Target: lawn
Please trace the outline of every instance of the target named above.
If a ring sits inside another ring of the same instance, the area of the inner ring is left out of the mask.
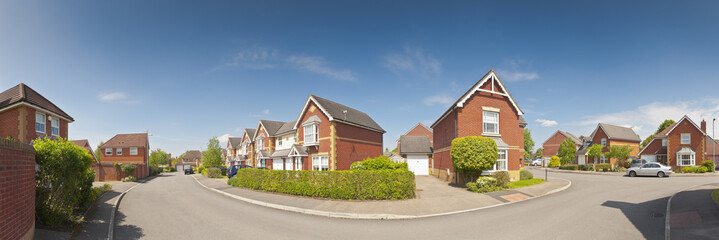
[[[510,182],[507,186],[508,188],[512,189],[530,186],[540,184],[545,182],[545,180],[544,179],[536,178],[532,178],[534,179],[522,180],[514,182]],[[717,193],[716,190],[715,193]],[[717,199],[716,197],[715,200]]]
[[[713,200],[718,204],[719,204],[719,189],[715,189],[717,190],[713,191],[712,196]]]

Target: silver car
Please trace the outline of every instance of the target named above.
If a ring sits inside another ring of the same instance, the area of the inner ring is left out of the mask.
[[[627,169],[627,173],[630,177],[641,176],[653,176],[662,177],[670,175],[672,172],[671,167],[665,166],[661,164],[654,162],[650,162],[638,167],[634,167]]]

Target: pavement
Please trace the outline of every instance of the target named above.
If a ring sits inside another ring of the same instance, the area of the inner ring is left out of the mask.
[[[719,238],[719,205],[711,197],[712,192],[719,189],[719,183],[712,183],[693,187],[683,190],[675,194],[671,199],[669,229],[670,227],[670,235],[672,239],[715,239]]]
[[[567,180],[555,178],[550,178],[548,182],[532,186],[506,191],[502,191],[485,194],[480,194],[468,191],[464,188],[460,188],[431,176],[416,176],[416,198],[405,200],[355,201],[324,199],[313,198],[251,190],[227,185],[227,179],[213,179],[196,173],[193,177],[204,186],[233,196],[237,199],[263,206],[267,206],[282,210],[332,217],[364,219],[404,219],[435,216],[476,210],[534,198],[569,187],[572,183]]]

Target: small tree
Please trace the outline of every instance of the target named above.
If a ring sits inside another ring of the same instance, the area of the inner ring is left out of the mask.
[[[459,172],[469,177],[468,180],[472,181],[485,170],[490,169],[495,165],[499,156],[498,153],[496,142],[489,138],[478,136],[469,136],[467,137],[457,138],[452,141],[451,148],[451,153],[452,166]]]
[[[559,157],[555,155],[551,157],[550,162],[548,167],[556,167],[560,165],[560,161]]]
[[[662,131],[664,130],[672,124],[676,123],[674,122],[676,121],[669,119],[667,119],[663,121],[655,132],[654,135],[658,134]]]
[[[543,152],[543,148],[539,148],[535,151],[534,156],[534,158],[542,158]]]
[[[534,142],[531,136],[531,130],[526,128],[524,130],[524,159],[530,159],[532,156],[532,150],[534,146]]]
[[[102,150],[99,148],[105,143],[102,141],[101,140],[94,152],[95,157],[99,163],[100,161],[101,163]]]
[[[151,166],[166,165],[169,163],[170,159],[167,153],[164,151],[158,148],[158,149],[152,151],[149,158],[149,163]]]
[[[603,153],[603,147],[599,144],[594,144],[588,148],[587,154],[590,159],[595,159],[601,157],[601,156]]]
[[[558,156],[560,159],[561,166],[573,163],[575,158],[576,148],[576,147],[574,143],[571,139],[567,138],[560,144],[560,146],[558,150]]]
[[[208,168],[211,167],[217,167],[223,164],[222,155],[222,149],[219,144],[217,137],[212,137],[214,138],[209,139],[208,144],[206,150],[202,152],[202,157],[201,159],[202,165]]]
[[[628,165],[627,159],[629,158],[631,152],[631,148],[628,146],[625,145],[621,146],[611,146],[610,148],[610,152],[604,155],[609,158],[613,158],[617,159],[617,165],[621,167],[627,167]]]
[[[650,135],[642,141],[640,145],[640,149],[643,149],[645,147],[654,139],[655,135],[653,134],[651,135]]]

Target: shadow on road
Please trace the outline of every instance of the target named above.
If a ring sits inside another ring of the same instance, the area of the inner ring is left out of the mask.
[[[640,203],[634,203],[614,201],[607,201],[602,204],[602,206],[619,209],[634,226],[647,239],[663,239],[664,237],[665,217],[666,205],[668,197],[662,198]]]
[[[143,229],[139,227],[134,225],[124,224],[126,216],[122,212],[118,211],[115,216],[116,224],[114,230],[114,235],[115,239],[140,239],[144,236]]]

